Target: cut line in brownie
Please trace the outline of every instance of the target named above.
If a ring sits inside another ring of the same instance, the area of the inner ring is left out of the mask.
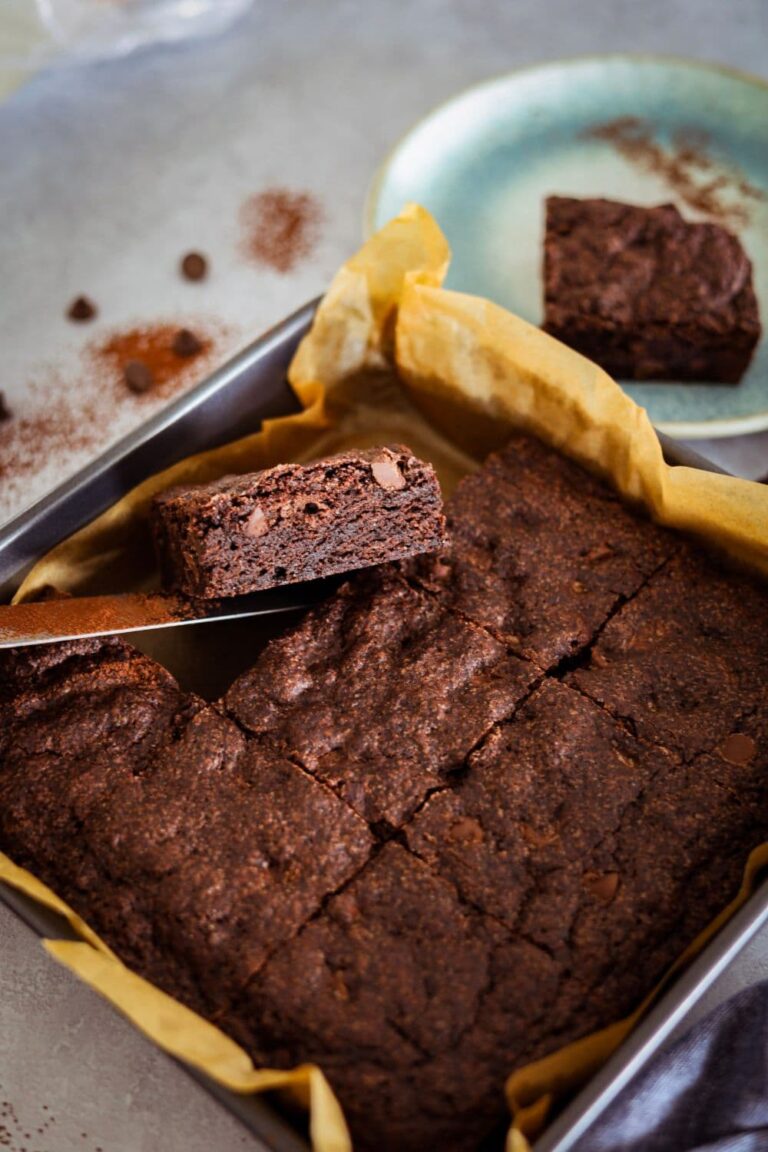
[[[411,588],[395,574],[382,570],[349,583],[326,603],[308,614],[294,630],[270,643],[254,667],[235,681],[224,700],[225,709],[247,729],[333,787],[363,818],[397,827],[422,801],[428,790],[444,783],[449,774],[461,769],[468,754],[494,722],[510,713],[540,673],[533,665],[516,657],[490,635],[442,608],[437,600]]]
[[[446,541],[440,489],[434,469],[403,447],[351,451],[307,464],[286,463],[258,473],[227,477],[214,483],[173,488],[155,497],[152,510],[153,534],[165,586],[193,597],[205,598],[229,596],[332,575],[434,550]]]
[[[589,473],[532,437],[515,435],[503,450],[490,456],[481,470],[462,480],[446,508],[451,548],[403,566],[407,575],[452,608],[545,668],[573,655],[589,642],[621,600],[631,598],[649,577],[679,546],[675,537],[623,503],[616,493]]]
[[[467,772],[456,788],[433,796],[404,830],[409,847],[451,881],[471,903],[554,953],[566,943],[570,913],[584,896],[583,873],[591,873],[600,863],[592,856],[627,806],[632,803],[657,773],[672,774],[676,760],[660,749],[640,743],[594,703],[555,680],[546,679],[507,722],[499,724],[470,758]],[[535,893],[543,888],[548,895],[540,900]]]
[[[661,748],[637,740],[598,706],[566,686],[547,678],[509,722],[500,724],[470,759],[469,771],[456,788],[432,796],[404,831],[409,848],[455,887],[471,905],[548,953],[569,977],[549,1006],[551,1025],[561,1044],[630,1012],[673,962],[738,891],[746,858],[768,835],[768,716],[753,747],[742,741],[713,756],[701,756],[688,766]],[[528,1057],[540,1056],[553,1039],[532,1037],[539,1046]]]
[[[291,1066],[298,1051],[324,1069],[342,1104],[351,1126],[355,1148],[389,1152],[418,1152],[431,1144],[453,1150],[474,1149],[505,1117],[504,1089],[505,1069],[530,1038],[530,1031],[546,1014],[549,994],[555,991],[558,973],[550,958],[527,943],[511,940],[495,922],[487,921],[462,904],[453,888],[397,844],[390,843],[255,978],[237,1007],[236,1020],[221,1021],[258,1059],[271,1066]]]
[[[380,569],[358,576],[268,648],[217,709],[183,692],[166,670],[117,641],[87,641],[0,655],[0,847],[60,892],[134,969],[213,1020],[269,1067],[317,1060],[339,1094],[362,1152],[420,1152],[429,1146],[472,1152],[507,1120],[503,1081],[515,1069],[629,1013],[737,889],[748,851],[768,835],[767,594],[744,578],[725,572],[628,509],[592,476],[523,436],[459,488],[455,511],[461,563]]]
[[[294,765],[248,740],[228,718],[175,688],[175,710],[157,690],[136,681],[154,664],[138,653],[123,660],[118,677],[113,647],[106,646],[104,668],[96,662],[79,677],[72,666],[64,703],[55,692],[31,709],[26,695],[17,714],[13,742],[0,761],[0,844],[18,864],[30,867],[97,930],[127,964],[208,1016],[226,1006],[275,948],[291,936],[328,896],[362,867],[373,841],[363,822],[328,789]],[[174,681],[160,669],[166,687]]]
[[[645,588],[612,618],[593,647],[588,665],[572,672],[566,679],[617,716],[629,723],[642,738],[664,745],[688,758],[712,748],[744,728],[752,714],[764,714],[768,704],[768,594],[748,577],[722,570],[703,553],[687,548],[650,580]]]
[[[544,251],[545,330],[621,379],[695,381],[738,383],[750,363],[761,329],[750,262],[738,237],[714,222],[687,222],[673,204],[643,207],[608,200],[549,197],[546,202],[546,228]]]

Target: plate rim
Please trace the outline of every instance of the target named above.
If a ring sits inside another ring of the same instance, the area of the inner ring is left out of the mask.
[[[375,170],[365,194],[362,217],[363,240],[368,240],[378,229],[375,218],[385,181],[398,155],[411,138],[454,106],[476,97],[486,90],[521,77],[554,68],[567,70],[576,65],[619,63],[669,66],[735,80],[761,90],[768,96],[768,79],[748,71],[714,61],[674,54],[643,52],[610,52],[578,54],[543,60],[492,76],[471,85],[431,108],[398,137]],[[717,417],[710,420],[687,421],[683,420],[655,421],[655,425],[665,433],[686,439],[717,439],[751,434],[768,430],[768,409],[747,415],[732,417]],[[761,337],[768,340],[768,331]]]

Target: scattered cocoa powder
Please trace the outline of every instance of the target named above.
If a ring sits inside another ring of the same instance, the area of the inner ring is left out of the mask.
[[[71,635],[108,634],[143,627],[156,627],[184,620],[194,620],[200,611],[193,602],[183,597],[158,593],[129,593],[119,596],[77,596],[49,597],[45,600],[37,597],[18,605],[12,620],[0,624],[0,640],[5,643],[26,642],[31,638],[42,639],[50,636],[51,620],[47,605],[52,598],[58,601],[55,625],[62,633]]]
[[[82,464],[83,456],[101,453],[112,437],[116,413],[142,410],[145,417],[175,394],[202,379],[211,368],[231,332],[223,325],[209,321],[194,326],[201,349],[194,356],[180,357],[173,351],[172,343],[180,327],[178,323],[152,324],[114,331],[87,344],[76,367],[65,372],[54,366],[42,367],[37,377],[29,380],[13,419],[0,424],[0,520],[13,513],[29,498],[28,491],[38,474],[53,463],[56,483]],[[140,395],[129,392],[124,381],[125,364],[132,359],[147,363],[156,380],[152,390]],[[42,495],[39,484],[32,488],[32,496]]]
[[[750,217],[750,205],[744,201],[766,200],[765,194],[746,180],[741,172],[715,161],[706,150],[708,140],[705,134],[696,129],[680,130],[673,135],[670,148],[664,148],[654,137],[653,127],[648,121],[627,115],[590,128],[584,133],[585,137],[604,141],[612,145],[626,160],[664,180],[675,193],[691,208],[735,225],[747,225]]]
[[[0,390],[0,424],[11,419],[12,414],[8,406],[3,392]]]
[[[88,345],[86,354],[96,372],[103,372],[111,381],[124,379],[127,365],[135,363],[151,375],[152,383],[144,391],[150,391],[153,397],[169,397],[187,380],[192,364],[208,357],[212,347],[212,338],[204,333],[195,337],[198,346],[196,351],[179,354],[174,347],[178,334],[181,330],[177,324],[157,323],[118,331]]]
[[[285,274],[311,255],[319,240],[323,216],[321,206],[310,193],[282,188],[271,188],[256,194],[245,201],[240,210],[242,232],[241,251],[246,258]]]

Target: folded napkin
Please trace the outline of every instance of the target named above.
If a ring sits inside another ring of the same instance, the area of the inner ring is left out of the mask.
[[[720,1005],[658,1057],[627,1087],[578,1146],[580,1152],[768,1152],[768,980],[749,987]]]

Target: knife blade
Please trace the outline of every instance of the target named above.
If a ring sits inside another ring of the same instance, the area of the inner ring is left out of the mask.
[[[211,601],[196,601],[166,593],[134,593],[65,598],[0,606],[0,649],[194,624],[208,623],[298,610],[319,602],[338,586],[339,580],[331,578],[297,584]]]

